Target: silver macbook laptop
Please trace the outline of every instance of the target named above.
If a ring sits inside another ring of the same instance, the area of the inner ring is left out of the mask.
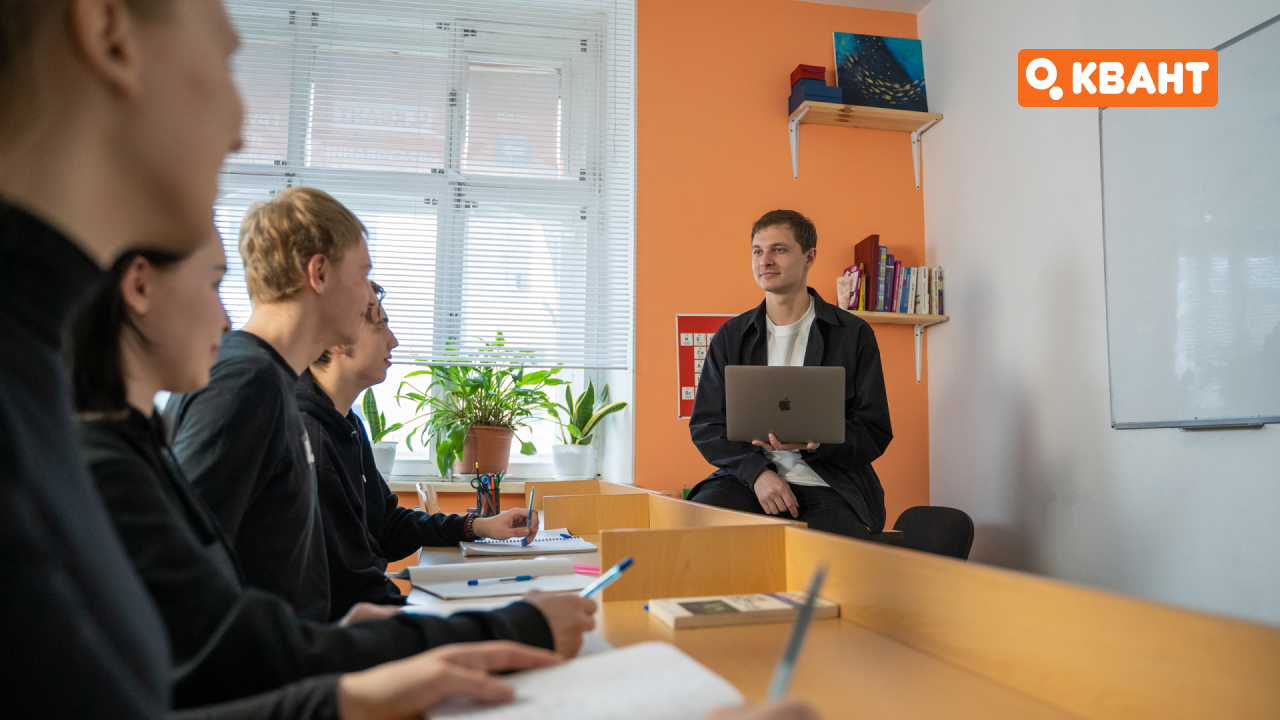
[[[845,442],[845,369],[839,367],[741,366],[725,366],[726,392],[727,438],[736,441],[768,440],[769,433],[773,433],[781,442],[796,443],[802,442],[841,443]]]

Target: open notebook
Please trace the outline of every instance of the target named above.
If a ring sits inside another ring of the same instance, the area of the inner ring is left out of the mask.
[[[596,579],[590,576],[575,574],[572,562],[566,558],[537,558],[518,560],[408,567],[410,580],[413,586],[444,600],[470,599],[522,595],[534,590],[557,592],[581,590]],[[494,582],[468,586],[468,580],[484,580],[517,576],[534,576],[532,580],[516,582]]]
[[[744,697],[728,682],[672,645],[659,642],[647,642],[582,658],[549,668],[518,673],[502,678],[517,691],[515,702],[500,706],[479,706],[461,701],[451,701],[431,711],[430,718],[466,718],[478,720],[529,720],[533,718],[552,718],[559,720],[700,720],[713,708],[744,703]]]
[[[464,542],[460,544],[463,555],[467,557],[521,555],[539,555],[594,552],[598,549],[595,545],[580,538],[569,535],[566,528],[540,530],[535,538],[527,547],[523,546],[520,539],[499,540],[483,539],[472,542]]]

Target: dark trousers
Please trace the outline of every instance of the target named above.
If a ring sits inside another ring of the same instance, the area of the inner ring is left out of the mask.
[[[794,519],[807,523],[809,528],[861,539],[869,539],[869,530],[858,518],[849,504],[834,490],[828,487],[801,486],[792,484],[790,488],[796,498],[799,508],[799,517]],[[710,478],[698,484],[691,492],[688,500],[732,510],[760,514],[766,514],[753,490],[735,479],[723,476]],[[792,519],[788,511],[771,517]]]

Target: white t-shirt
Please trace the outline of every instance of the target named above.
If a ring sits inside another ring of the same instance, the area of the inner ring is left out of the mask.
[[[798,322],[784,326],[778,326],[767,318],[768,362],[769,366],[803,366],[811,327],[815,316],[814,301],[810,296],[810,305],[804,316]],[[778,475],[786,482],[798,485],[828,487],[827,483],[802,459],[799,451],[766,451],[768,456],[778,469]]]

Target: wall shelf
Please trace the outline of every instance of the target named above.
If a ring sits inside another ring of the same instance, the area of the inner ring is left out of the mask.
[[[917,384],[921,382],[922,348],[924,333],[924,328],[949,321],[949,316],[941,315],[912,314],[863,311],[848,311],[870,323],[914,326],[916,372]]]
[[[864,311],[848,311],[853,314],[871,323],[895,324],[900,325],[918,325],[925,327],[949,321],[949,316],[941,315],[915,314]]]
[[[793,170],[793,178],[798,179],[798,156],[799,124],[814,124],[905,132],[909,132],[911,136],[915,174],[916,188],[921,188],[920,167],[920,149],[921,135],[943,118],[941,114],[808,101],[804,101],[789,118],[789,132]]]

